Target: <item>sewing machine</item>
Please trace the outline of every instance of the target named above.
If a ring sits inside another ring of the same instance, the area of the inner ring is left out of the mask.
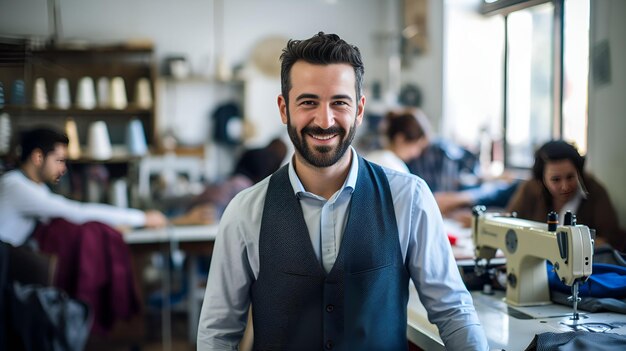
[[[578,283],[586,281],[592,272],[593,240],[588,226],[574,224],[558,226],[558,221],[549,224],[526,220],[494,213],[486,213],[484,207],[476,206],[472,222],[472,233],[477,264],[482,258],[488,260],[494,257],[499,248],[506,256],[507,284],[505,301],[512,306],[526,306],[551,304],[546,267],[546,259],[552,263],[558,276],[565,285],[572,286],[574,305],[574,319],[577,319]]]

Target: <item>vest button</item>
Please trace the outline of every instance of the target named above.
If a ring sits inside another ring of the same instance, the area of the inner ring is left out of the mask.
[[[325,344],[325,348],[328,350],[332,349],[334,345],[332,341],[330,340],[328,340]]]
[[[326,310],[329,314],[330,313],[334,311],[334,305],[330,304],[326,306]]]

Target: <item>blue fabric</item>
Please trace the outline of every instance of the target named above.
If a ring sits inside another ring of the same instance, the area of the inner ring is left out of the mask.
[[[592,268],[592,274],[586,282],[579,285],[579,293],[581,297],[593,297],[604,298],[608,297],[620,299],[626,298],[626,267],[614,265],[595,263]],[[548,262],[547,266],[549,285],[550,289],[566,293],[571,293],[571,287],[566,285],[561,282],[558,276],[553,270],[552,264]]]

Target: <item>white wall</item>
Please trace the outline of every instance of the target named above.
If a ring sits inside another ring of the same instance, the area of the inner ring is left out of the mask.
[[[401,15],[388,13],[399,9],[400,0],[391,1],[381,0],[268,0],[264,1],[246,0],[223,0],[222,14],[216,14],[223,24],[224,41],[222,52],[217,52],[220,41],[215,36],[214,10],[217,0],[110,0],[106,1],[86,0],[59,0],[61,12],[61,40],[80,39],[99,44],[117,42],[129,39],[149,38],[154,42],[158,60],[173,53],[187,56],[194,73],[209,75],[215,72],[216,57],[224,56],[231,67],[245,63],[256,42],[270,35],[279,35],[288,38],[307,38],[319,31],[335,32],[361,48],[366,67],[366,85],[375,80],[385,81],[386,73],[383,57],[388,53],[377,51],[376,38],[379,33],[400,24],[389,23]],[[180,97],[175,101],[161,97],[159,129],[172,128],[189,144],[201,143],[206,137],[209,115],[222,97],[212,98],[222,93],[219,87],[193,87],[183,86],[170,93]],[[441,109],[441,25],[437,19],[441,17],[441,3],[432,0],[430,8],[434,19],[428,22],[433,36],[430,40],[432,50],[417,59],[410,73],[403,77],[403,81],[415,80],[425,90],[427,114],[439,117]],[[0,0],[0,35],[20,35],[44,37],[52,33],[48,18],[48,0]],[[266,114],[268,118],[278,118],[276,111]]]
[[[427,21],[428,31],[428,50],[422,55],[416,56],[410,61],[408,66],[402,71],[402,83],[410,82],[415,83],[422,89],[423,110],[429,118],[436,132],[440,133],[442,125],[442,109],[443,104],[442,100],[443,88],[443,66],[444,36],[443,32],[444,24],[444,0],[432,0],[428,2],[428,17]]]
[[[626,13],[626,1],[620,0],[593,0],[591,4],[590,46],[592,59],[589,67],[593,67],[594,45],[607,39],[610,47],[610,57],[611,83],[604,85],[598,85],[594,83],[593,75],[590,76],[589,103],[588,152],[587,168],[599,178],[609,191],[612,200],[617,209],[621,222],[622,227],[626,227],[626,100],[626,40],[626,23],[623,18]]]

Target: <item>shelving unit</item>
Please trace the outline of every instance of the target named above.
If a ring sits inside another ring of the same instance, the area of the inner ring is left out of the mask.
[[[88,125],[95,120],[103,120],[107,123],[113,144],[123,144],[126,124],[133,118],[140,119],[144,127],[148,144],[153,146],[156,141],[156,125],[155,110],[156,100],[155,87],[156,71],[152,47],[137,47],[115,46],[79,48],[51,48],[35,50],[28,49],[24,44],[21,57],[16,53],[20,50],[14,50],[12,63],[0,64],[0,81],[4,83],[5,103],[3,110],[10,115],[14,126],[19,128],[41,123],[49,123],[62,127],[66,119],[70,117],[76,121],[81,144],[85,144]],[[108,78],[123,77],[128,103],[127,108],[121,109],[104,108],[83,109],[76,106],[76,101],[78,82],[82,77],[91,77],[95,84],[100,77]],[[55,107],[53,101],[56,82],[62,78],[68,79],[72,106],[66,110]],[[151,84],[152,106],[148,108],[140,108],[135,103],[135,84],[141,78],[147,78]],[[37,78],[43,78],[46,83],[46,91],[49,103],[46,109],[38,109],[33,106],[32,99],[34,83]],[[11,103],[13,99],[12,84],[16,79],[23,79],[25,87],[25,103],[17,105]]]
[[[126,153],[124,148],[127,125],[133,119],[141,120],[149,148],[153,148],[157,143],[156,109],[157,101],[156,86],[157,72],[152,45],[121,45],[107,46],[30,48],[25,40],[7,40],[0,38],[0,79],[4,92],[4,105],[0,104],[0,113],[9,113],[14,143],[18,132],[33,126],[43,124],[52,125],[63,131],[67,119],[71,118],[75,121],[83,154],[79,159],[68,161],[70,172],[85,172],[90,165],[104,165],[109,172],[111,178],[125,176],[133,180],[134,165],[139,158]],[[96,107],[92,109],[80,108],[77,104],[77,92],[79,81],[84,77],[91,77],[97,96],[97,80],[102,77],[109,78],[109,84],[114,77],[121,77],[124,81],[126,96],[128,103],[126,108],[120,109]],[[110,160],[93,160],[85,153],[89,127],[93,122],[102,120],[106,122],[114,153]],[[68,79],[71,104],[66,110],[54,105],[55,87],[60,78]],[[150,91],[152,103],[149,107],[140,107],[136,102],[136,85],[139,79],[147,79],[150,84]],[[35,81],[40,78],[44,78],[48,103],[46,108],[37,108],[32,101]],[[23,80],[25,89],[23,99],[14,99],[13,83],[18,80]]]

